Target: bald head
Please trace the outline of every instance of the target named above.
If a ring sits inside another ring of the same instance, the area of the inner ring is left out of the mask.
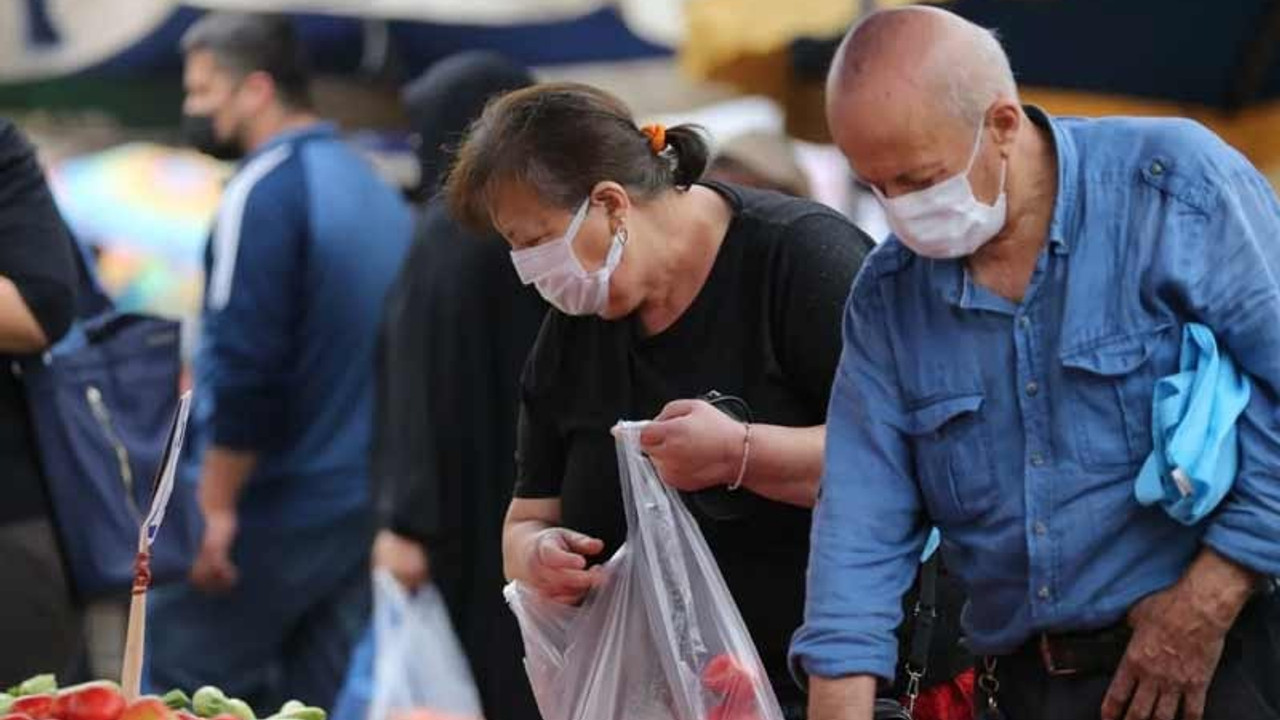
[[[1017,100],[1017,89],[1007,56],[994,33],[945,10],[926,6],[911,6],[872,13],[850,31],[839,48],[828,79],[828,103],[837,103],[852,96],[868,96],[882,102],[913,103],[929,109],[943,111],[968,122],[977,122],[994,102],[1000,99]]]

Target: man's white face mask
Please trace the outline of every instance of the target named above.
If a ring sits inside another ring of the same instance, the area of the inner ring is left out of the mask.
[[[1006,161],[1002,159],[999,193],[993,205],[984,204],[975,198],[968,176],[974,164],[981,146],[985,124],[980,124],[969,160],[964,170],[957,175],[925,189],[889,199],[876,187],[872,189],[885,211],[891,230],[906,246],[920,256],[938,259],[951,259],[970,255],[996,235],[1006,222],[1007,210],[1005,190]]]
[[[624,232],[615,233],[603,266],[592,272],[586,271],[573,251],[573,242],[587,215],[591,203],[588,198],[581,205],[564,235],[556,239],[537,246],[511,251],[511,258],[520,279],[525,285],[534,284],[542,296],[556,308],[569,315],[599,315],[607,306],[610,277],[621,260],[625,239]]]

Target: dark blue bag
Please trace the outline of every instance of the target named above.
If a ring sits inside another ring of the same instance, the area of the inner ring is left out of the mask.
[[[78,318],[67,335],[40,357],[16,364],[15,370],[23,379],[36,441],[64,553],[76,589],[82,598],[127,595],[132,584],[139,529],[147,510],[177,404],[182,365],[179,322],[154,316],[118,311],[100,288],[81,249],[77,256],[80,277]],[[169,516],[153,546],[151,568],[155,584],[185,578],[197,547],[199,518],[190,485],[179,483],[170,502]]]

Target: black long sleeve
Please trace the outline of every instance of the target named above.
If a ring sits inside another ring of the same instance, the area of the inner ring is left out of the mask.
[[[0,119],[0,275],[11,280],[51,343],[62,337],[74,318],[76,272],[71,241],[37,162],[33,148],[12,124]],[[0,359],[0,403],[0,479],[0,487],[6,498],[0,505],[0,524],[37,517],[48,513],[22,386],[9,371],[8,357]]]
[[[32,147],[12,124],[0,120],[0,274],[13,282],[50,342],[54,342],[66,332],[73,318],[75,299],[76,270],[72,253],[73,249],[64,224],[57,210]]]

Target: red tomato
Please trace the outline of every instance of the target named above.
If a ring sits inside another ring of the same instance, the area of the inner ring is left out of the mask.
[[[702,680],[705,687],[711,691],[723,694],[728,694],[741,691],[743,687],[749,687],[752,680],[752,674],[731,655],[726,653],[715,656],[704,668],[702,674]]]
[[[160,698],[152,696],[140,698],[129,704],[119,716],[119,720],[173,720],[174,716],[172,711]]]
[[[126,707],[126,703],[121,693],[108,685],[98,685],[77,689],[59,698],[60,720],[119,720]]]
[[[19,698],[12,703],[9,713],[26,715],[35,720],[46,720],[53,717],[56,701],[55,695],[50,694],[38,694]]]

